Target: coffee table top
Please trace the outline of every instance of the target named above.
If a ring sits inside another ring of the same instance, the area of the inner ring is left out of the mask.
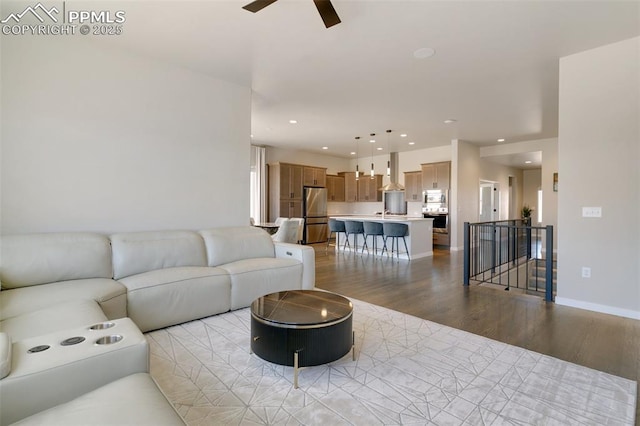
[[[344,319],[352,314],[353,308],[352,303],[346,298],[335,293],[313,290],[292,290],[273,293],[260,297],[251,303],[251,314],[266,322],[292,326],[310,326],[327,324]]]

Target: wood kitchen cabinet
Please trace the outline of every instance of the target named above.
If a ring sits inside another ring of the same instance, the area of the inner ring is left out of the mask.
[[[345,201],[345,178],[341,176],[329,175],[326,176],[327,190],[327,197],[328,201],[343,202]]]
[[[360,178],[358,181],[358,201],[362,202],[375,201],[382,201],[382,191],[378,191],[382,186],[382,175],[374,175],[373,180],[370,175],[360,176]]]
[[[269,182],[269,220],[273,221],[278,217],[302,217],[303,181],[303,166],[299,165],[284,163],[275,163],[269,165],[269,170],[268,174]]]
[[[284,199],[302,199],[303,195],[303,166],[281,163],[276,165],[274,170],[275,178],[279,180],[279,198]],[[272,178],[270,174],[270,179]]]
[[[412,172],[404,172],[405,200],[410,202],[413,201],[422,201],[422,171],[414,171]]]
[[[271,217],[270,221],[275,221],[276,217],[299,218],[303,217],[303,204],[302,200],[280,200],[279,205],[279,211],[277,215],[273,217]]]
[[[326,168],[321,168],[304,166],[303,171],[303,186],[326,187]]]
[[[344,189],[345,197],[344,201],[349,202],[354,202],[358,201],[358,182],[355,177],[355,172],[339,172],[337,176],[344,178]]]
[[[435,189],[448,190],[450,186],[450,162],[440,162],[436,163],[422,164],[422,184],[423,190]]]

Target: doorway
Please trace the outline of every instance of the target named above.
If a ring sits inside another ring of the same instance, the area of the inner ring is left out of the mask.
[[[499,220],[500,214],[499,209],[500,205],[499,194],[499,184],[496,182],[484,181],[480,181],[479,212],[479,222],[495,221]]]

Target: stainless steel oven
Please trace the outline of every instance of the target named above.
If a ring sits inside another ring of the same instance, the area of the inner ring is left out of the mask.
[[[433,219],[433,227],[434,233],[437,232],[443,233],[448,233],[448,214],[424,213],[424,218],[429,218]]]

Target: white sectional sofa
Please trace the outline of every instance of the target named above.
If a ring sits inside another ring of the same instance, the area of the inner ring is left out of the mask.
[[[7,401],[15,401],[14,389],[51,388],[51,371],[62,367],[71,372],[85,361],[83,356],[90,357],[96,335],[89,331],[91,325],[110,322],[121,328],[129,320],[137,333],[156,329],[248,306],[257,297],[275,291],[313,288],[315,280],[315,259],[313,249],[306,246],[274,242],[264,230],[251,227],[233,227],[193,231],[168,231],[123,233],[108,235],[93,233],[63,233],[5,236],[0,241],[0,333],[6,333],[0,339],[0,367],[10,365],[0,383],[0,425],[8,424],[67,401],[67,408],[59,408],[60,412],[75,406],[71,400],[135,373],[148,373],[148,363],[119,368],[128,363],[114,362],[119,342],[104,350],[109,374],[81,379],[70,374],[63,397],[48,399],[45,394],[38,402],[18,409]],[[58,348],[56,339],[77,335],[87,337],[87,341],[77,345],[73,355]],[[37,353],[27,353],[26,345],[37,345],[42,341],[53,348]],[[136,354],[148,357],[148,348],[143,343]],[[96,400],[88,396],[78,404]],[[36,383],[44,379],[45,387]]]

